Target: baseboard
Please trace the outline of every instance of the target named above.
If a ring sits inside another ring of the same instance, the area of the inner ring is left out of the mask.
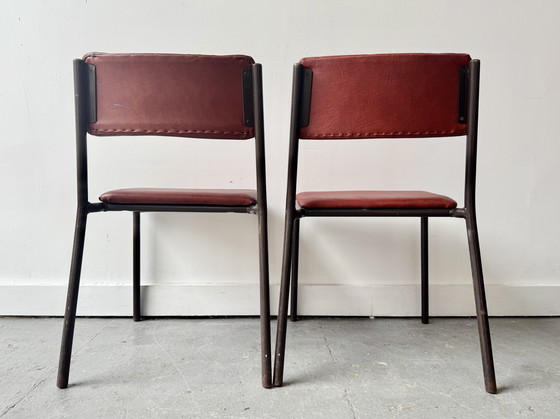
[[[420,311],[420,291],[417,285],[387,286],[363,286],[301,285],[299,296],[299,314],[304,315],[382,316],[418,316]],[[258,286],[237,284],[217,285],[147,285],[142,287],[142,311],[144,315],[154,316],[258,315],[259,310]],[[491,316],[560,316],[560,285],[494,285],[488,284],[486,288],[488,303],[488,311]],[[0,285],[0,315],[11,316],[63,316],[66,294],[66,286],[14,285]],[[132,311],[132,286],[85,285],[81,287],[78,305],[78,316],[130,316]],[[431,285],[430,290],[430,314],[434,316],[470,316],[475,314],[472,285]],[[271,314],[277,313],[278,286],[271,286]]]

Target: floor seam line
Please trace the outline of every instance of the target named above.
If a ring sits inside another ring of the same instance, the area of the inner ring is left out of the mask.
[[[51,376],[52,376],[56,369],[55,367],[51,367],[51,371],[42,379],[38,382],[33,385],[24,395],[0,414],[0,417],[3,417],[18,405],[30,394],[44,382]]]

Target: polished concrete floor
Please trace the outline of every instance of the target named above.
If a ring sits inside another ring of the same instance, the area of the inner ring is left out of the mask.
[[[260,386],[258,318],[194,319],[154,319],[136,323],[128,319],[82,318],[77,323],[69,389],[61,390],[55,386],[62,318],[0,318],[0,418],[216,418],[524,418],[560,418],[560,318],[493,318],[491,324],[499,394],[491,395],[484,392],[478,339],[475,319],[433,319],[431,325],[423,325],[416,319],[313,318],[289,324],[284,387],[267,390]]]

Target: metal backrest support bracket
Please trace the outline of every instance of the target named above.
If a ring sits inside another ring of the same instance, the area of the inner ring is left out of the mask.
[[[468,105],[468,90],[469,70],[469,66],[463,66],[459,68],[459,91],[458,98],[459,96],[458,105],[458,122],[463,123],[467,123]]]
[[[243,111],[244,125],[250,127],[254,127],[254,113],[253,90],[253,71],[252,67],[242,69],[242,79],[243,101]]]
[[[304,127],[309,125],[310,110],[311,100],[311,95],[313,74],[312,70],[304,67],[302,67],[302,76],[301,96],[299,122],[300,127]]]
[[[88,123],[95,123],[97,120],[97,115],[96,92],[96,67],[90,64],[86,64],[87,78],[86,76],[88,99],[88,104],[87,102],[88,110]]]

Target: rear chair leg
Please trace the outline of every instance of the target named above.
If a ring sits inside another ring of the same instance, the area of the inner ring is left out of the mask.
[[[285,350],[287,327],[288,308],[290,285],[290,273],[292,265],[291,261],[293,232],[295,219],[293,212],[289,212],[286,216],[284,235],[283,257],[281,278],[279,308],[277,322],[277,329],[275,355],[274,372],[274,386],[281,387],[283,383],[283,378],[285,355]]]
[[[73,248],[65,313],[60,354],[57,382],[57,387],[62,389],[67,388],[69,379],[69,372],[71,359],[78,295],[85,237],[87,214],[85,210],[78,208],[76,219]]]
[[[261,358],[262,386],[265,388],[272,388],[271,349],[270,316],[269,274],[268,241],[267,215],[266,210],[259,209],[258,216],[259,242],[260,284],[260,321],[261,343]]]
[[[466,218],[467,232],[473,280],[478,327],[481,349],[485,386],[487,392],[493,394],[497,393],[497,389],[491,343],[491,338],[487,310],[481,258],[476,219],[474,215],[469,214]]]
[[[294,222],[292,243],[291,268],[291,287],[290,310],[291,308],[290,320],[295,322],[298,318],[297,314],[298,312],[298,279],[299,257],[299,238],[300,222],[300,218],[297,218]]]
[[[133,319],[136,323],[141,320],[141,296],[140,281],[141,283],[140,274],[140,212],[135,211],[133,214]]]

